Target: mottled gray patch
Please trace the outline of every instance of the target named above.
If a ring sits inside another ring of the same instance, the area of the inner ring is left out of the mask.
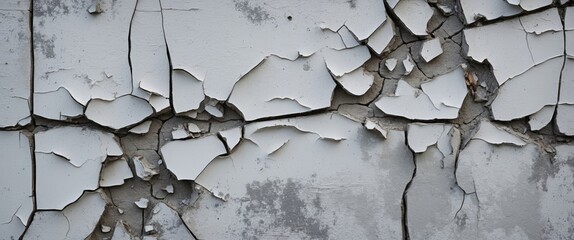
[[[256,239],[264,233],[269,232],[270,229],[283,229],[295,233],[306,235],[308,239],[328,239],[329,226],[324,225],[316,216],[322,213],[323,209],[320,196],[316,195],[312,200],[306,200],[301,197],[302,184],[289,179],[285,180],[276,179],[263,182],[255,181],[246,185],[246,197],[248,200],[242,202],[244,211],[237,211],[243,218],[243,222],[246,227],[242,234],[243,239]]]
[[[23,32],[19,32],[18,35],[18,39],[22,41],[25,40],[27,40],[27,37],[25,33]]]
[[[60,0],[42,0],[40,1],[34,1],[33,4],[33,13],[35,17],[52,16],[62,15],[66,15],[70,13],[70,7],[65,4],[64,1]]]
[[[460,215],[456,215],[455,220],[457,225],[459,229],[459,230],[463,230],[466,226],[467,220],[468,222],[468,217],[466,213],[461,213]]]
[[[374,157],[371,155],[376,153],[373,151],[373,145],[381,141],[379,137],[375,131],[370,131],[362,130],[358,132],[359,136],[358,138],[360,142],[361,155],[361,159],[366,162],[370,161]]]
[[[54,46],[55,36],[53,36],[50,38],[48,38],[44,35],[38,32],[34,32],[33,36],[34,38],[33,42],[34,48],[35,49],[40,49],[44,56],[48,58],[55,58]]]
[[[348,0],[347,3],[348,3],[350,8],[356,8],[357,2],[357,0]]]
[[[251,6],[247,0],[241,1],[239,1],[235,0],[235,9],[238,11],[242,12],[248,20],[255,24],[260,24],[264,21],[272,19],[268,13],[260,6]]]
[[[559,163],[552,163],[549,155],[539,153],[538,157],[534,158],[534,163],[531,167],[531,175],[528,180],[530,182],[539,183],[543,191],[547,191],[547,181],[549,177],[554,177],[560,169]],[[572,157],[567,160],[565,164],[569,165],[574,166],[574,157]]]
[[[308,71],[311,70],[311,67],[308,61],[303,64],[303,69],[304,71]]]

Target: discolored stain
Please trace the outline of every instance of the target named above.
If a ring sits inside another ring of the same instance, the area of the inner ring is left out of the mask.
[[[34,32],[33,37],[34,37],[33,46],[34,44],[34,49],[38,49],[43,53],[45,57],[50,58],[55,58],[55,54],[54,47],[55,49],[54,43],[56,39],[55,36],[50,37],[52,38],[47,38],[47,36],[42,34],[38,32]]]
[[[303,65],[303,70],[306,71],[310,71],[311,70],[311,66],[310,66],[309,62],[305,62]]]
[[[347,3],[348,3],[350,8],[356,8],[357,2],[357,0],[348,0]]]
[[[65,4],[64,1],[60,0],[44,0],[42,1],[34,1],[33,4],[33,13],[35,17],[53,16],[62,15],[66,15],[70,13],[70,7]]]
[[[235,3],[235,9],[238,11],[242,12],[248,20],[254,24],[260,24],[264,21],[272,19],[268,13],[260,6],[254,6],[250,4],[247,0],[243,1],[234,1]]]
[[[245,204],[238,213],[242,215],[243,221],[246,227],[242,234],[243,239],[257,239],[263,233],[271,231],[275,229],[285,229],[293,233],[301,233],[305,235],[307,239],[328,239],[329,226],[325,225],[316,217],[324,211],[322,205],[320,196],[316,195],[313,199],[308,200],[301,197],[302,184],[294,181],[292,179],[282,180],[277,179],[275,180],[267,180],[263,182],[255,181],[246,185],[246,199]],[[263,221],[262,218],[268,220]]]

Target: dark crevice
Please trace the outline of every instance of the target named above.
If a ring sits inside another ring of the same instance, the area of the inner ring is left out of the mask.
[[[162,24],[162,31],[166,48],[166,52],[168,60],[169,66],[169,100],[171,108],[171,111],[174,116],[177,115],[174,105],[173,100],[173,80],[172,82],[173,76],[173,70],[174,70],[169,48],[166,35],[164,17],[164,11],[161,0],[159,0],[160,10]]]
[[[132,34],[133,21],[135,16],[136,11],[139,0],[136,0],[136,2],[134,6],[134,9],[130,20],[128,34],[128,62],[130,71],[131,83],[131,92],[129,93],[133,94],[134,92],[134,88],[133,83],[134,79],[133,74],[133,70],[131,57],[132,47],[132,42],[131,38]],[[88,106],[88,104],[85,105]]]
[[[560,17],[563,28],[562,30],[563,38],[563,63],[560,71],[558,85],[556,104],[553,115],[552,119],[554,120],[555,129],[560,135],[559,131],[557,119],[557,114],[560,101],[561,91],[561,86],[563,75],[564,70],[566,63],[568,57],[566,49],[567,45],[566,35],[565,18],[565,12],[563,7],[560,12]]]
[[[18,240],[22,240],[32,224],[37,209],[36,186],[36,169],[35,146],[35,136],[32,128],[31,132],[30,137],[26,136],[28,140],[30,146],[29,150],[30,150],[31,163],[32,191],[33,207],[24,230]],[[33,111],[34,76],[34,50],[33,17],[34,9],[33,5],[35,0],[30,0],[29,15],[30,46],[30,59],[31,63],[30,70],[30,89],[29,104],[30,110],[31,126],[35,126],[35,121]]]
[[[549,9],[558,7],[555,3],[530,11],[523,10],[523,11],[517,14],[510,16],[502,16],[491,20],[481,19],[474,22],[470,24],[465,24],[466,29],[483,26],[484,25],[489,25],[501,22],[512,19],[518,18],[524,16],[542,12]],[[460,8],[462,13],[464,12],[464,8],[463,10],[461,6]],[[466,18],[465,21],[463,22],[466,22]]]
[[[402,195],[401,203],[402,217],[401,221],[402,223],[403,236],[403,240],[410,240],[408,225],[407,218],[407,210],[408,212],[407,205],[407,193],[412,183],[412,182],[416,176],[417,169],[416,160],[416,155],[414,151],[413,151],[409,148],[409,151],[413,152],[412,153],[412,159],[414,166],[413,172],[412,176],[410,180],[406,185]],[[408,135],[406,131],[405,132],[405,145],[408,146]]]

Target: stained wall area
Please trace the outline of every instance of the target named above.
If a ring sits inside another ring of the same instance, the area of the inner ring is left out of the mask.
[[[0,187],[0,239],[381,239],[573,239],[574,227],[574,1],[562,0],[290,0],[5,0],[0,2]]]

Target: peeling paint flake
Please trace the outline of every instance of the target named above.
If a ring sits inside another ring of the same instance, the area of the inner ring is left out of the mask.
[[[78,117],[82,116],[84,112],[84,108],[80,103],[76,102],[65,88],[62,87],[57,90],[53,92],[34,93],[34,114],[48,119],[61,120],[69,120]]]
[[[374,104],[380,109],[387,114],[413,119],[427,120],[438,119],[453,119],[457,117],[460,108],[467,91],[464,81],[463,71],[460,68],[444,75],[439,76],[428,83],[422,84],[422,90],[413,87],[403,80],[399,81],[394,95],[388,96],[384,95]],[[444,91],[445,88],[452,88],[448,91]]]
[[[133,175],[126,160],[124,158],[120,158],[120,159],[107,162],[104,166],[101,174],[99,183],[100,187],[105,187],[118,186],[123,184],[125,179],[129,179],[133,177]]]
[[[325,63],[330,73],[336,77],[340,77],[353,71],[363,65],[371,56],[369,51],[366,46],[360,46],[352,48],[342,50],[324,49],[320,51],[325,61]]]
[[[491,144],[513,144],[519,146],[523,146],[527,144],[520,138],[499,127],[488,121],[483,121],[480,123],[480,127],[476,134],[471,138],[475,139],[479,139],[487,142]]]
[[[301,113],[323,108],[330,106],[332,93],[336,85],[329,72],[322,57],[318,54],[314,54],[307,58],[299,58],[294,61],[287,60],[273,56],[269,57],[256,68],[243,77],[235,86],[229,99],[229,103],[237,108],[242,114],[245,120],[249,121],[267,117],[278,116],[297,113]]]
[[[340,77],[335,77],[335,79],[345,90],[353,95],[358,96],[362,96],[370,89],[374,82],[375,76],[365,70],[365,69],[361,67],[355,70]]]
[[[392,41],[395,36],[395,26],[393,22],[389,17],[368,39],[367,44],[374,52],[378,54],[382,54]]]
[[[460,67],[446,74],[437,77],[428,82],[421,84],[421,90],[428,95],[430,99],[437,109],[440,109],[442,105],[449,106],[447,107],[461,108],[464,100],[468,92],[465,82],[464,77],[464,70]]]
[[[392,10],[411,33],[418,36],[424,36],[428,35],[427,26],[433,14],[433,10],[427,2],[423,0],[400,0],[396,6]]]
[[[242,136],[242,130],[244,130],[240,127],[237,127],[229,129],[222,131],[218,133],[225,142],[226,146],[228,147],[229,151],[231,151],[238,145],[241,140]]]
[[[426,151],[429,146],[437,144],[444,131],[448,132],[452,128],[443,124],[428,124],[414,123],[408,125],[407,138],[409,147],[416,153],[421,153]]]
[[[101,125],[115,129],[119,129],[131,126],[136,124],[143,120],[154,113],[154,111],[150,105],[143,99],[131,95],[127,95],[118,98],[112,101],[108,101],[96,99],[90,101],[87,106],[85,113],[87,118]]]
[[[210,135],[204,137],[193,139],[178,141],[172,141],[161,147],[161,152],[167,168],[180,180],[195,180],[197,177],[210,162],[218,156],[227,153],[224,145],[218,137],[214,135]]]
[[[440,40],[441,39],[435,38],[424,42],[423,43],[421,51],[421,55],[426,62],[429,62],[443,53],[443,51]]]
[[[35,134],[35,153],[52,153],[68,160],[70,164],[76,167],[81,167],[86,161],[93,160],[97,162],[103,162],[109,156],[121,156],[123,151],[113,134],[91,129],[86,127],[76,127],[69,126],[65,127],[54,128],[46,131]]]

